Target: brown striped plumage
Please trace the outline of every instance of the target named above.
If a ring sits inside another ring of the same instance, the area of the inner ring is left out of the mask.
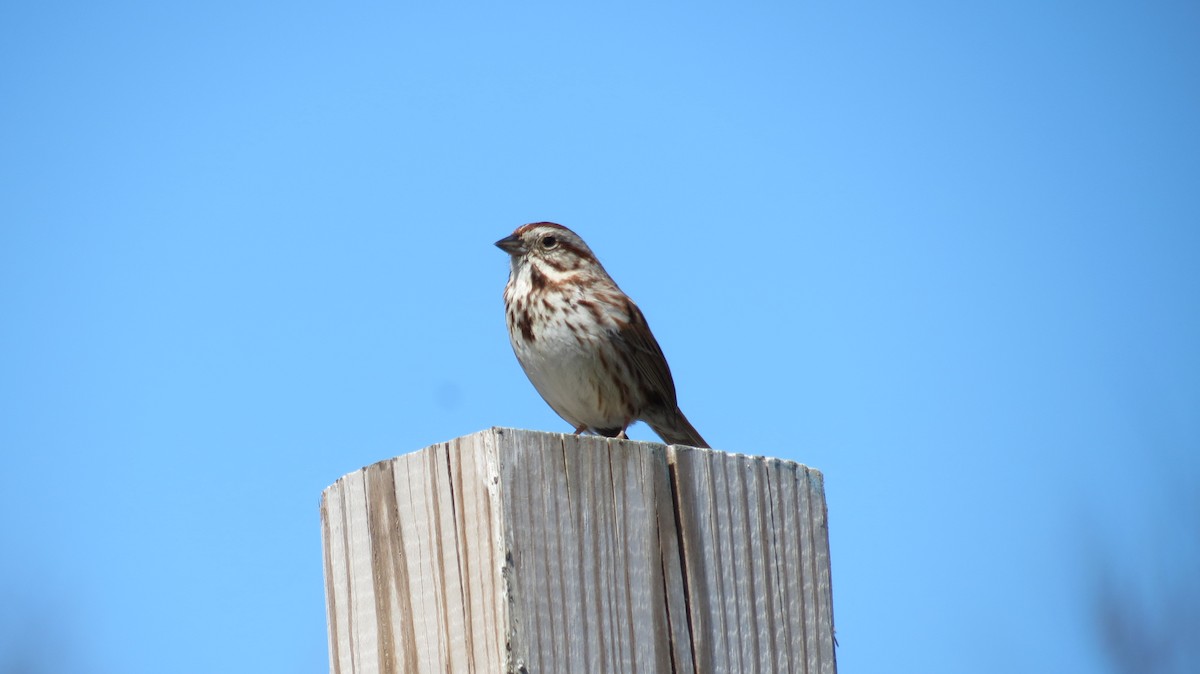
[[[515,355],[542,398],[579,433],[587,431],[610,437],[624,437],[627,427],[642,419],[667,443],[709,447],[678,408],[673,380],[665,358],[639,308],[618,287],[582,239],[572,231],[556,223],[542,222],[519,226],[512,235],[495,243],[511,256],[510,276],[504,292],[508,330]]]

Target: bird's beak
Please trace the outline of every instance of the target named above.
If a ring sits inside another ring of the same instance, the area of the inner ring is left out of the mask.
[[[525,254],[526,250],[522,242],[518,236],[514,234],[497,241],[495,245],[509,254],[513,256]]]

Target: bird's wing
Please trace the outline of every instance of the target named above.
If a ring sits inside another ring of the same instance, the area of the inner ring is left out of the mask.
[[[627,297],[625,310],[629,319],[621,325],[616,332],[618,339],[629,348],[624,350],[631,363],[633,369],[648,386],[648,390],[642,391],[645,397],[660,397],[667,410],[674,410],[677,405],[676,393],[671,372],[661,348],[654,337],[640,309]]]

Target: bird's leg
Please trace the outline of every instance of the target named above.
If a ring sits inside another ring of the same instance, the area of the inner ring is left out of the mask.
[[[624,423],[620,433],[615,437],[622,440],[627,440],[629,439],[626,432],[628,427],[633,423],[633,420],[628,420]]]
[[[586,425],[581,425],[574,429],[574,435],[581,435],[584,431],[588,430]]]

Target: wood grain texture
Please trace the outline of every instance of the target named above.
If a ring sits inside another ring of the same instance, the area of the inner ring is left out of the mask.
[[[835,672],[831,579],[823,479],[819,472],[788,461],[672,446],[671,461],[675,475],[682,544],[698,672]]]
[[[835,672],[826,516],[821,474],[796,463],[657,444],[494,428],[370,466],[343,477],[324,492],[321,507],[332,672],[614,672]]]

